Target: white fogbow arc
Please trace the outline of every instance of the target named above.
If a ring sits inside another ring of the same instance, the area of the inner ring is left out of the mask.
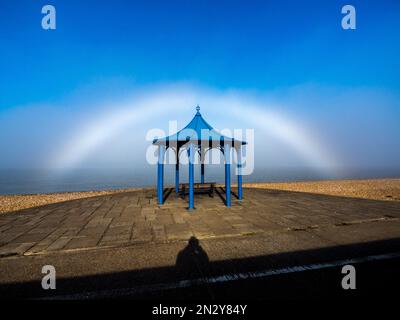
[[[307,129],[288,117],[260,103],[239,95],[234,96],[200,90],[186,89],[182,90],[160,90],[142,95],[126,102],[113,104],[108,112],[104,112],[76,130],[77,134],[71,135],[68,141],[55,150],[54,156],[50,158],[49,166],[57,168],[77,168],[94,152],[98,150],[114,137],[129,127],[147,124],[150,129],[155,116],[171,120],[179,111],[191,109],[200,101],[203,106],[215,106],[221,114],[229,112],[230,116],[236,118],[246,128],[254,128],[258,136],[265,134],[273,137],[298,153],[309,165],[318,168],[332,168],[336,166],[335,157],[326,149],[325,145],[308,133]]]

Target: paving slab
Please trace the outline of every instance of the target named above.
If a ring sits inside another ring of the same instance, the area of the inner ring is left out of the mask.
[[[128,246],[138,244],[180,241],[185,241],[193,235],[201,239],[211,239],[231,237],[246,237],[250,235],[274,235],[270,245],[279,245],[277,250],[283,250],[286,232],[299,232],[297,236],[305,232],[319,240],[337,244],[346,243],[348,237],[345,233],[350,231],[366,241],[372,237],[374,230],[380,230],[381,237],[385,236],[382,227],[390,231],[387,235],[400,236],[400,201],[379,201],[338,197],[303,193],[255,189],[244,189],[245,199],[240,202],[233,195],[231,208],[225,207],[220,197],[211,198],[206,195],[195,196],[195,210],[187,211],[187,197],[185,201],[174,192],[169,194],[162,207],[157,204],[155,190],[142,190],[77,200],[14,212],[0,215],[0,256],[30,254],[46,254],[46,252],[61,252],[76,249]],[[366,224],[365,228],[359,229],[359,224]],[[366,229],[371,230],[371,234],[365,233]],[[306,244],[300,240],[300,245]],[[330,231],[324,234],[325,229]]]

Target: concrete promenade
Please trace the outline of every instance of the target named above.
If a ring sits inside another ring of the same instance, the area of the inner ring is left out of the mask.
[[[221,197],[196,196],[195,211],[186,211],[187,203],[172,192],[168,196],[165,205],[161,207],[157,205],[154,191],[146,190],[77,200],[0,215],[0,295],[32,296],[55,293],[43,292],[40,287],[41,265],[50,264],[57,268],[57,279],[62,279],[57,294],[108,289],[169,282],[184,278],[196,278],[301,265],[391,253],[400,251],[400,202],[357,199],[282,191],[255,189],[245,189],[245,200],[241,203],[234,199],[231,208],[226,208]],[[198,241],[198,247],[205,259],[200,264],[197,258],[185,267],[184,258],[187,252],[191,258],[191,248],[187,241],[194,236]],[[82,279],[76,283],[70,279]]]

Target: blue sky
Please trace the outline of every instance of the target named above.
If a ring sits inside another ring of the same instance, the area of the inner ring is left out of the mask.
[[[133,83],[142,84],[177,81],[192,81],[218,88],[270,89],[310,82],[327,85],[344,86],[371,86],[399,90],[400,57],[400,5],[398,1],[352,1],[357,11],[357,31],[344,31],[340,26],[342,1],[212,1],[40,1],[2,0],[0,6],[1,68],[0,78],[1,88],[0,105],[3,109],[26,103],[49,101],[60,98],[86,83],[121,77],[130,79]],[[57,31],[45,31],[41,29],[41,6],[48,3],[54,4],[57,11]]]
[[[10,151],[0,162],[0,168],[15,164],[27,166],[21,159],[38,159],[36,163],[44,163],[39,155],[59,144],[67,137],[66,131],[75,131],[73,124],[88,118],[88,114],[96,112],[96,104],[104,99],[118,100],[145,87],[182,83],[221,92],[239,92],[282,105],[281,110],[297,115],[319,135],[326,138],[325,144],[336,143],[340,154],[359,152],[348,157],[347,165],[353,165],[363,158],[366,165],[393,166],[400,161],[398,137],[400,133],[400,79],[400,1],[395,1],[246,1],[229,0],[213,1],[65,1],[2,0],[0,4],[0,121],[3,129],[0,145]],[[55,5],[57,12],[57,30],[47,32],[41,28],[41,7],[46,4]],[[357,13],[357,30],[343,30],[341,26],[341,7],[349,3],[355,6]],[[382,148],[382,157],[376,157],[376,145]],[[18,148],[27,138],[30,147]],[[49,145],[43,150],[43,139],[47,136]],[[375,157],[373,164],[366,160],[369,156]]]

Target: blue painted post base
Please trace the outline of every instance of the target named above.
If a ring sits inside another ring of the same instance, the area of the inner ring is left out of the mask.
[[[175,177],[175,192],[178,193],[179,193],[179,163],[176,164]]]
[[[231,190],[230,173],[230,164],[225,164],[225,182],[226,200],[226,205],[227,207],[231,207]]]
[[[238,168],[239,172],[238,177],[238,199],[240,202],[243,198],[242,182],[241,165],[242,164],[238,164]]]
[[[242,177],[240,174],[238,177],[238,199],[240,202],[243,198],[242,182]]]
[[[163,164],[158,163],[158,173],[157,190],[158,204],[161,205],[163,205],[163,168]]]
[[[193,210],[194,208],[194,147],[192,143],[189,148],[189,210]]]

